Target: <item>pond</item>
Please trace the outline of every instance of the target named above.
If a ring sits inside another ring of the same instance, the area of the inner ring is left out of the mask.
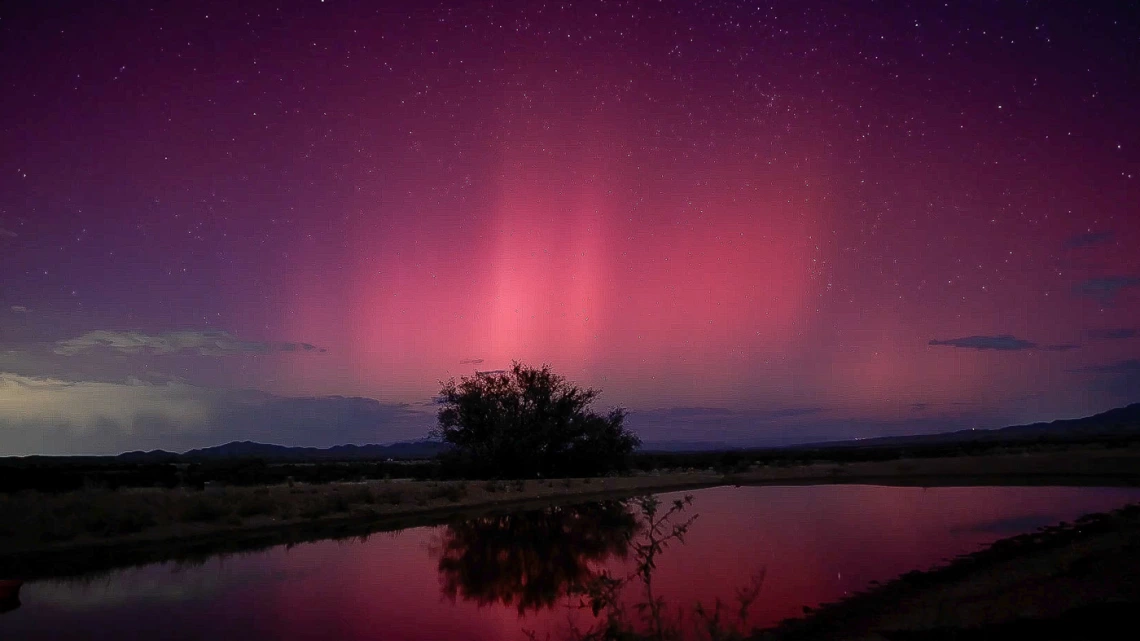
[[[526,639],[566,639],[597,624],[588,606],[597,605],[600,617],[617,616],[644,627],[637,605],[661,598],[660,620],[687,630],[698,619],[698,602],[709,616],[719,598],[725,620],[735,620],[741,596],[748,602],[746,627],[766,627],[816,606],[916,569],[924,569],[1002,538],[1093,512],[1110,510],[1140,499],[1140,488],[996,487],[924,488],[851,485],[724,487],[688,492],[693,501],[675,506],[687,493],[658,495],[657,509],[643,501],[609,501],[523,512],[373,535],[363,540],[317,542],[210,559],[197,565],[157,564],[77,579],[28,582],[0,613],[0,639],[175,639],[238,638],[248,641],[291,639]],[[660,523],[661,545],[653,545],[646,529],[647,519]],[[652,572],[637,574],[648,553],[652,558]],[[668,538],[673,528],[687,525],[682,540]]]

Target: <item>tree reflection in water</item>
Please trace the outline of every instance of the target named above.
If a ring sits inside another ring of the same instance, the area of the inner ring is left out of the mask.
[[[557,506],[539,510],[475,519],[447,526],[433,552],[437,557],[443,593],[453,600],[459,598],[483,605],[514,605],[520,613],[552,607],[564,596],[582,591],[598,577],[597,566],[610,559],[625,559],[628,555],[632,539],[638,527],[638,520],[624,501],[604,501],[573,506]]]
[[[564,636],[575,641],[624,641],[700,639],[724,640],[743,639],[748,633],[748,610],[758,596],[765,573],[757,572],[749,586],[736,590],[736,603],[729,607],[718,598],[710,608],[696,602],[688,613],[684,607],[669,609],[664,599],[653,591],[653,576],[659,556],[674,542],[681,542],[697,515],[686,517],[682,514],[692,503],[691,495],[664,506],[656,497],[568,506],[472,520],[447,527],[433,553],[437,555],[443,593],[453,600],[460,598],[483,605],[514,605],[520,613],[552,607],[565,596],[571,606],[589,610],[593,614],[592,625],[585,629],[571,627]],[[616,575],[600,566],[610,559],[631,559],[629,574]]]

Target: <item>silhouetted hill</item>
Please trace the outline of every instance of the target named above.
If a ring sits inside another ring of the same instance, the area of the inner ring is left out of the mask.
[[[643,453],[670,452],[692,452],[723,451],[737,449],[725,442],[715,441],[654,441],[645,443],[637,450]]]
[[[249,458],[277,461],[304,461],[402,459],[421,459],[433,457],[446,449],[442,443],[431,441],[403,442],[386,445],[341,445],[328,448],[300,447],[292,447],[246,441],[235,441],[223,445],[191,450],[177,456],[178,460],[184,462],[226,459]]]
[[[116,461],[125,463],[146,464],[156,464],[173,463],[178,461],[179,455],[175,453],[162,450],[153,450],[151,451],[135,451],[122,453],[114,457]]]
[[[1140,402],[1087,417],[1004,427],[995,429],[977,429],[922,435],[881,437],[851,441],[843,441],[808,444],[793,447],[853,447],[886,446],[947,445],[960,443],[1001,442],[1073,441],[1130,437],[1140,437]]]

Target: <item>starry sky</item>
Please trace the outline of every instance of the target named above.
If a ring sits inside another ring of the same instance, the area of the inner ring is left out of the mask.
[[[1085,415],[1140,399],[1140,12],[1130,3],[957,2],[935,3],[597,1],[305,2],[4,3],[0,14],[0,263],[0,454],[112,453],[135,448],[181,450],[239,439],[318,446],[418,439],[432,426],[439,381],[520,362],[549,365],[575,382],[603,389],[600,405],[630,408],[629,425],[646,440],[779,444],[980,427]]]

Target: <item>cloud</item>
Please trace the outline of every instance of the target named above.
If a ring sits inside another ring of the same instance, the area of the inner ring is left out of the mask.
[[[1066,240],[1063,244],[1064,249],[1079,249],[1108,243],[1112,241],[1115,236],[1114,232],[1108,231],[1102,232],[1092,232],[1075,235]]]
[[[434,423],[434,414],[417,406],[358,397],[284,397],[257,391],[220,390],[174,381],[155,383],[129,378],[120,382],[90,381],[0,373],[0,454],[110,454],[139,449],[162,449],[179,451],[239,440],[322,447],[348,443],[370,443],[423,438]]]
[[[910,407],[911,412],[922,412],[930,408],[930,403],[913,403]]]
[[[1138,335],[1138,330],[1135,328],[1110,328],[1108,329],[1099,329],[1089,330],[1088,334],[1090,338],[1101,340],[1123,340],[1132,338]]]
[[[18,234],[12,231],[0,227],[0,237],[10,238],[14,238],[18,236]]]
[[[327,350],[308,343],[277,343],[275,345],[278,350],[287,352],[302,351],[310,352],[314,351],[318,351],[322,353],[326,352]]]
[[[1045,351],[1061,352],[1065,352],[1078,349],[1081,347],[1077,344],[1056,344],[1054,345],[1048,345],[1041,348]]]
[[[29,308],[25,306],[19,305],[12,305],[10,309],[12,312],[26,314],[30,312]]]
[[[111,383],[96,381],[70,381],[47,377],[33,377],[0,372],[0,422],[19,419],[49,423],[73,425],[81,431],[103,423],[115,423],[129,431],[139,416],[154,416],[176,422],[201,422],[209,416],[209,399],[195,398],[188,385],[172,382],[159,385],[147,384],[137,379],[128,379],[123,383]]]
[[[97,349],[110,350],[129,354],[146,353],[162,355],[188,352],[206,356],[219,356],[233,354],[265,354],[273,352],[325,352],[326,350],[307,343],[274,343],[240,340],[225,331],[212,330],[198,331],[177,331],[158,334],[147,334],[135,331],[95,330],[72,339],[57,341],[54,350],[56,354],[70,356]]]
[[[1112,276],[1108,277],[1090,278],[1074,285],[1073,290],[1076,295],[1094,299],[1106,304],[1112,303],[1122,290],[1140,285],[1140,278],[1129,276]]]
[[[460,364],[480,364],[484,362],[484,359],[480,358],[474,359],[464,359],[459,361]]]
[[[1015,351],[1035,348],[1038,344],[1022,339],[1018,339],[1011,335],[998,335],[996,336],[971,336],[944,340],[932,339],[928,344],[934,346],[949,346],[958,348],[982,350]]]

